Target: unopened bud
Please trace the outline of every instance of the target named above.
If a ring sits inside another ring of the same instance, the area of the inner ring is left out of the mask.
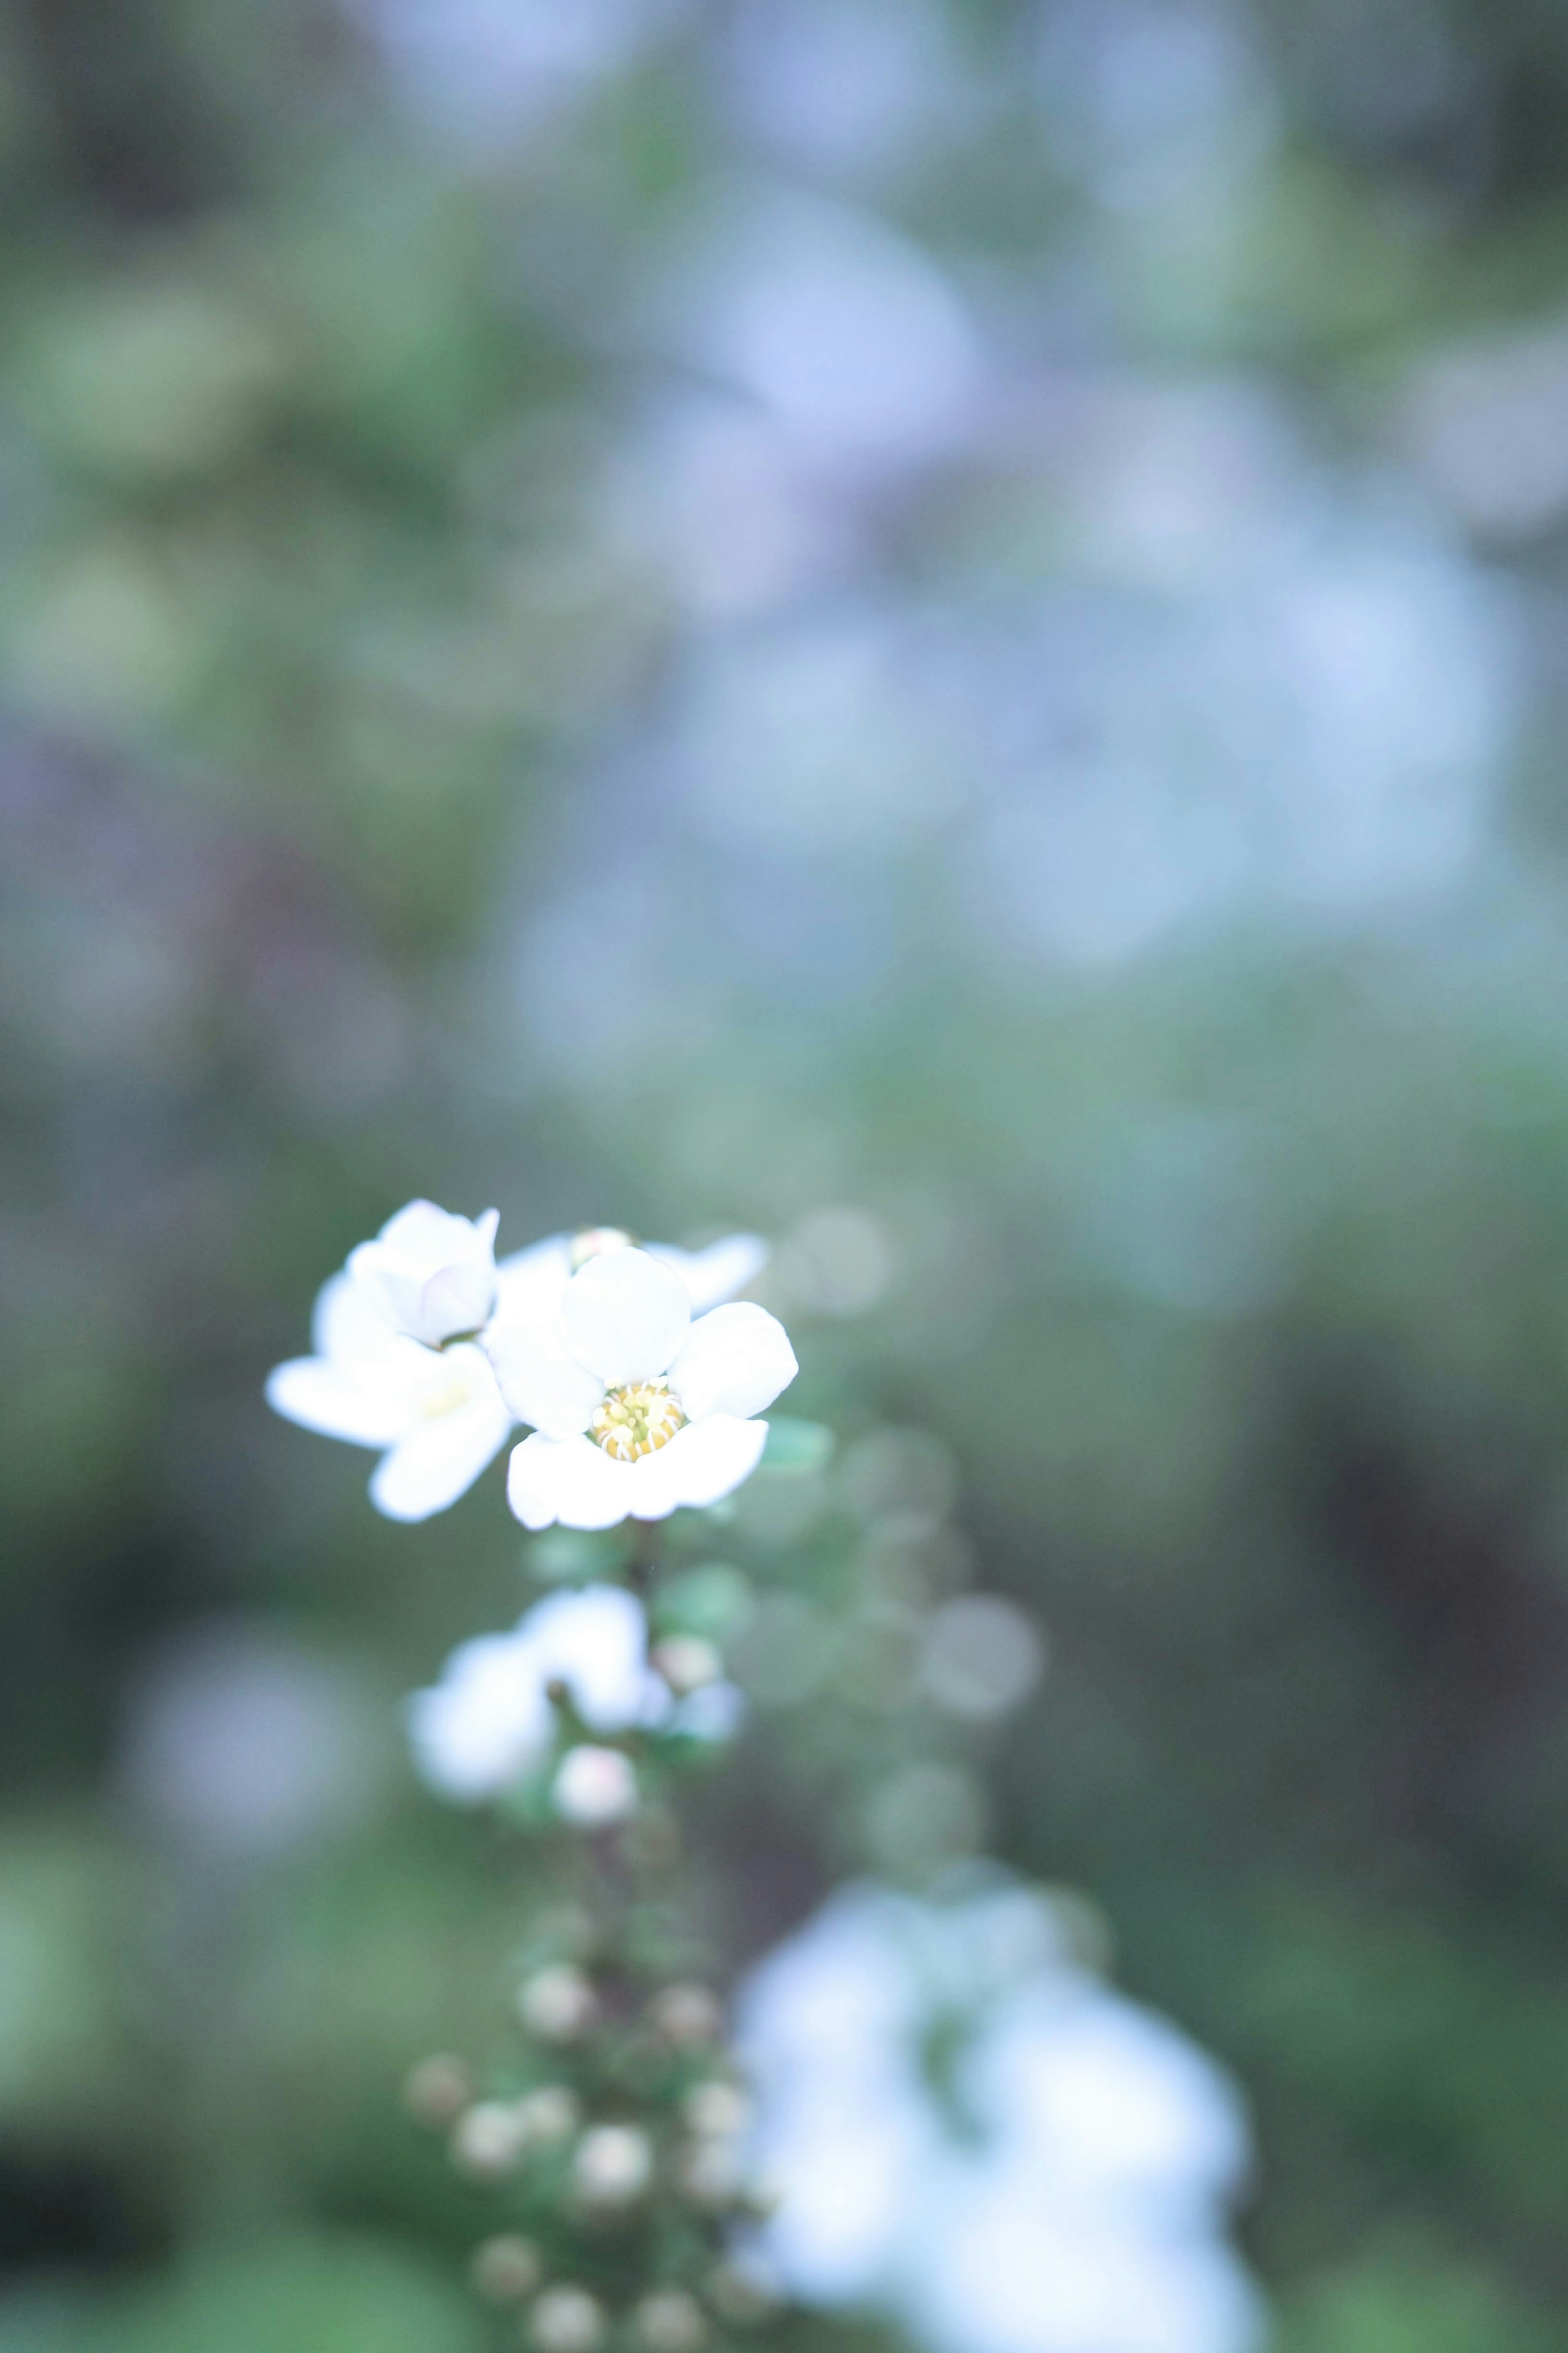
[[[722,2010],[715,1994],[699,1984],[678,1984],[665,1988],[649,2005],[649,2016],[657,2031],[667,2041],[682,2049],[698,2049],[717,2040],[723,2028]]]
[[[586,1828],[604,1827],[628,1818],[637,1810],[638,1791],[635,1770],[622,1751],[594,1744],[580,1744],[569,1749],[560,1764],[552,1788],[556,1810],[566,1819]]]
[[[709,2137],[734,2137],[743,2131],[750,2119],[751,2103],[740,2086],[724,2079],[714,2079],[698,2084],[688,2093],[681,2107],[686,2121],[695,2133]]]
[[[632,2316],[634,2333],[647,2353],[699,2353],[708,2336],[707,2321],[700,2305],[690,2294],[679,2288],[658,2290],[645,2297],[637,2306]]]
[[[650,1652],[650,1662],[678,1696],[684,1696],[721,1678],[724,1663],[713,1644],[699,1637],[677,1635],[665,1638]]]
[[[461,2060],[449,2054],[438,2054],[422,2061],[411,2071],[404,2085],[404,2103],[410,2114],[421,2124],[432,2129],[449,2129],[472,2099],[472,2086],[468,2071]]]
[[[685,2147],[678,2161],[677,2176],[681,2191],[692,2204],[715,2211],[735,2202],[741,2191],[743,2177],[735,2143],[728,2138],[700,2138]]]
[[[500,2234],[487,2241],[475,2252],[470,2271],[476,2290],[489,2302],[502,2305],[522,2300],[539,2287],[542,2275],[542,2263],[538,2250],[530,2241],[514,2234]]]
[[[633,1236],[622,1229],[598,1228],[580,1230],[573,1236],[568,1247],[569,1264],[574,1274],[595,1257],[608,1255],[634,1245]]]
[[[596,2019],[598,2005],[591,1982],[582,1971],[567,1963],[542,1970],[526,1981],[519,1993],[519,2010],[524,2024],[543,2041],[566,2043],[576,2040],[587,2031]]]
[[[576,2094],[564,2085],[542,2086],[521,2096],[514,2105],[513,2113],[525,2141],[531,2145],[544,2145],[563,2140],[576,2130],[581,2119],[581,2104]]]
[[[652,2147],[646,2133],[635,2126],[605,2125],[584,2133],[573,2159],[573,2184],[584,2204],[609,2211],[629,2206],[641,2197],[651,2182],[653,2168]]]
[[[595,2298],[578,2286],[562,2284],[546,2289],[536,2300],[529,2316],[529,2334],[539,2353],[595,2353],[605,2337],[606,2325],[604,2309]]]
[[[474,2180],[488,2181],[502,2179],[516,2169],[523,2154],[524,2136],[514,2107],[497,2102],[482,2102],[469,2108],[458,2122],[450,2145],[453,2162]]]

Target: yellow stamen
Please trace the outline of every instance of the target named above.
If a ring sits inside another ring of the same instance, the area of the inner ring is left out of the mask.
[[[686,1423],[687,1418],[666,1382],[658,1379],[626,1386],[607,1392],[593,1419],[589,1434],[614,1460],[629,1462],[662,1448]]]

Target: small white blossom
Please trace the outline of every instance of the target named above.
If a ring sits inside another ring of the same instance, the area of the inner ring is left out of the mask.
[[[846,1890],[761,1965],[741,1994],[738,2047],[756,2099],[758,2122],[749,2152],[781,2193],[763,2243],[791,2291],[807,2304],[880,2307],[930,2353],[1247,2353],[1262,2341],[1259,2302],[1225,2236],[1225,2211],[1247,2165],[1247,2126],[1232,2087],[1212,2061],[1168,2023],[1110,1990],[1073,1962],[1047,1900],[1004,1882],[952,1903],[924,1903],[868,1885]],[[949,2029],[950,2056],[940,2084],[929,2071],[931,2029]]]
[[[557,1729],[550,1686],[563,1685],[577,1714],[593,1731],[608,1734],[659,1723],[671,1708],[668,1689],[647,1664],[647,1622],[639,1600],[623,1588],[601,1585],[550,1596],[527,1613],[510,1633],[481,1637],[462,1645],[450,1656],[438,1684],[414,1694],[407,1709],[410,1734],[419,1771],[433,1788],[463,1803],[500,1795],[548,1755]]]
[[[752,1303],[720,1306],[692,1322],[691,1295],[680,1275],[643,1250],[626,1245],[595,1255],[561,1288],[557,1311],[549,1321],[507,1312],[497,1318],[485,1340],[504,1398],[518,1419],[533,1425],[533,1434],[512,1452],[508,1492],[512,1509],[527,1527],[605,1528],[628,1516],[658,1520],[679,1507],[710,1505],[732,1491],[754,1470],[765,1442],[767,1427],[755,1419],[793,1378],[798,1368],[786,1335],[773,1317]]]
[[[388,1326],[433,1348],[458,1337],[475,1334],[489,1320],[497,1297],[497,1275],[493,1252],[500,1211],[489,1209],[477,1221],[449,1213],[423,1199],[409,1203],[385,1224],[375,1240],[358,1246],[347,1260],[347,1271]]]
[[[345,1272],[331,1277],[318,1295],[312,1324],[313,1355],[280,1365],[270,1374],[265,1392],[275,1411],[303,1428],[383,1451],[370,1485],[371,1500],[384,1514],[401,1521],[419,1521],[456,1502],[500,1451],[513,1426],[487,1356],[473,1343],[458,1342],[438,1353],[392,1329],[367,1290]]]
[[[552,1793],[556,1809],[564,1818],[586,1828],[605,1826],[626,1819],[637,1810],[638,1798],[637,1779],[631,1762],[621,1751],[595,1745],[580,1744],[568,1751],[556,1772]]]

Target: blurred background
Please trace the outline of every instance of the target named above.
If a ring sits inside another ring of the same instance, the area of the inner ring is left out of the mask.
[[[301,1346],[317,1283],[411,1194],[502,1214],[503,1245],[599,1219],[674,1240],[755,1226],[805,1369],[791,1404],[862,1440],[908,1428],[986,1584],[1040,1627],[1050,1667],[990,1753],[984,1836],[1020,1872],[1079,1889],[1109,1924],[1120,1982],[1195,2035],[1247,2087],[1258,2152],[1240,2237],[1289,2353],[1552,2353],[1568,2342],[1568,826],[1558,755],[1568,676],[1568,17],[1525,0],[15,0],[0,13],[0,649],[4,1624],[0,1652],[0,2347],[460,2353],[482,2340],[457,2274],[467,2209],[395,2119],[395,2084],[421,2050],[489,2031],[513,1890],[485,1839],[416,1788],[395,1706],[460,1638],[517,1614],[521,1546],[493,1472],[446,1519],[408,1531],[369,1512],[363,1459],[268,1418],[262,1376]],[[848,1851],[740,1773],[708,1802],[732,1870],[713,1931],[732,1969],[807,1912]]]

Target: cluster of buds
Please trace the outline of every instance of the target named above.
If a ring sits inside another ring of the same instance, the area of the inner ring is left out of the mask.
[[[408,2079],[406,2104],[418,2121],[444,2134],[456,2169],[507,2212],[475,2252],[471,2275],[486,2301],[518,2314],[532,2353],[599,2353],[613,2341],[637,2353],[701,2353],[718,2329],[753,2327],[770,2317],[776,2302],[759,2269],[731,2253],[734,2233],[767,2210],[748,2175],[744,2153],[750,2104],[724,2050],[722,2007],[710,1988],[683,1979],[637,1990],[625,1973],[553,1958],[524,1975],[516,2000],[526,2043],[511,2080],[480,2088],[460,2061],[445,2055],[425,2061]]]

